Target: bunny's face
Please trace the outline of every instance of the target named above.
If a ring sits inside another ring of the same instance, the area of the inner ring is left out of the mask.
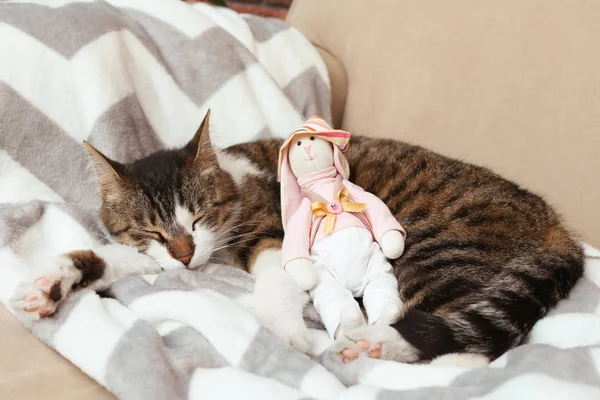
[[[324,139],[307,134],[299,137],[292,143],[291,142],[288,156],[291,169],[295,176],[299,178],[305,175],[323,170],[328,168],[334,166],[334,157],[332,144]]]

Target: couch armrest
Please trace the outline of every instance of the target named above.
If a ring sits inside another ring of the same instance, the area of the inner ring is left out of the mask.
[[[318,51],[327,67],[331,84],[332,109],[333,127],[339,127],[341,125],[346,104],[347,88],[348,84],[347,75],[342,64],[338,58],[334,55],[319,42],[317,35],[311,35],[306,33],[311,29],[310,22],[306,20],[306,14],[314,5],[310,3],[308,9],[305,2],[298,1],[294,1],[287,15],[286,21],[300,29],[311,41]]]

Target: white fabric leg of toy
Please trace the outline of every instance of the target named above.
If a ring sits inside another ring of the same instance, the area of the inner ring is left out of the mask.
[[[355,301],[354,304],[347,304],[342,310],[340,314],[340,322],[334,336],[337,339],[343,336],[344,332],[346,332],[353,329],[366,324],[363,313],[358,305]]]
[[[378,320],[374,322],[374,324],[381,325],[390,325],[396,322],[402,318],[404,313],[404,309],[401,305],[394,303],[390,303],[384,307]]]

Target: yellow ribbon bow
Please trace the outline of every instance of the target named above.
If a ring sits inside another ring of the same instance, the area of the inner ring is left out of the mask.
[[[358,213],[364,211],[368,204],[363,203],[354,203],[350,202],[350,195],[348,189],[342,189],[334,195],[334,201],[328,204],[328,203],[320,201],[314,202],[311,205],[312,215],[319,217],[325,216],[324,234],[328,234],[332,232],[335,224],[337,214],[344,212]]]

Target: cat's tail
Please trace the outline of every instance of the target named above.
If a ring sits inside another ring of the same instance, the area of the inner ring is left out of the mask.
[[[546,315],[548,311],[560,300],[566,298],[575,284],[582,275],[584,259],[583,251],[580,245],[569,238],[561,235],[548,238],[543,244],[524,256],[513,259],[492,278],[485,288],[478,292],[473,292],[439,308],[431,313],[415,309],[409,310],[401,320],[392,325],[409,344],[413,346],[420,360],[430,360],[449,353],[468,353],[484,355],[492,360],[498,357],[508,350],[525,342],[535,323]]]

